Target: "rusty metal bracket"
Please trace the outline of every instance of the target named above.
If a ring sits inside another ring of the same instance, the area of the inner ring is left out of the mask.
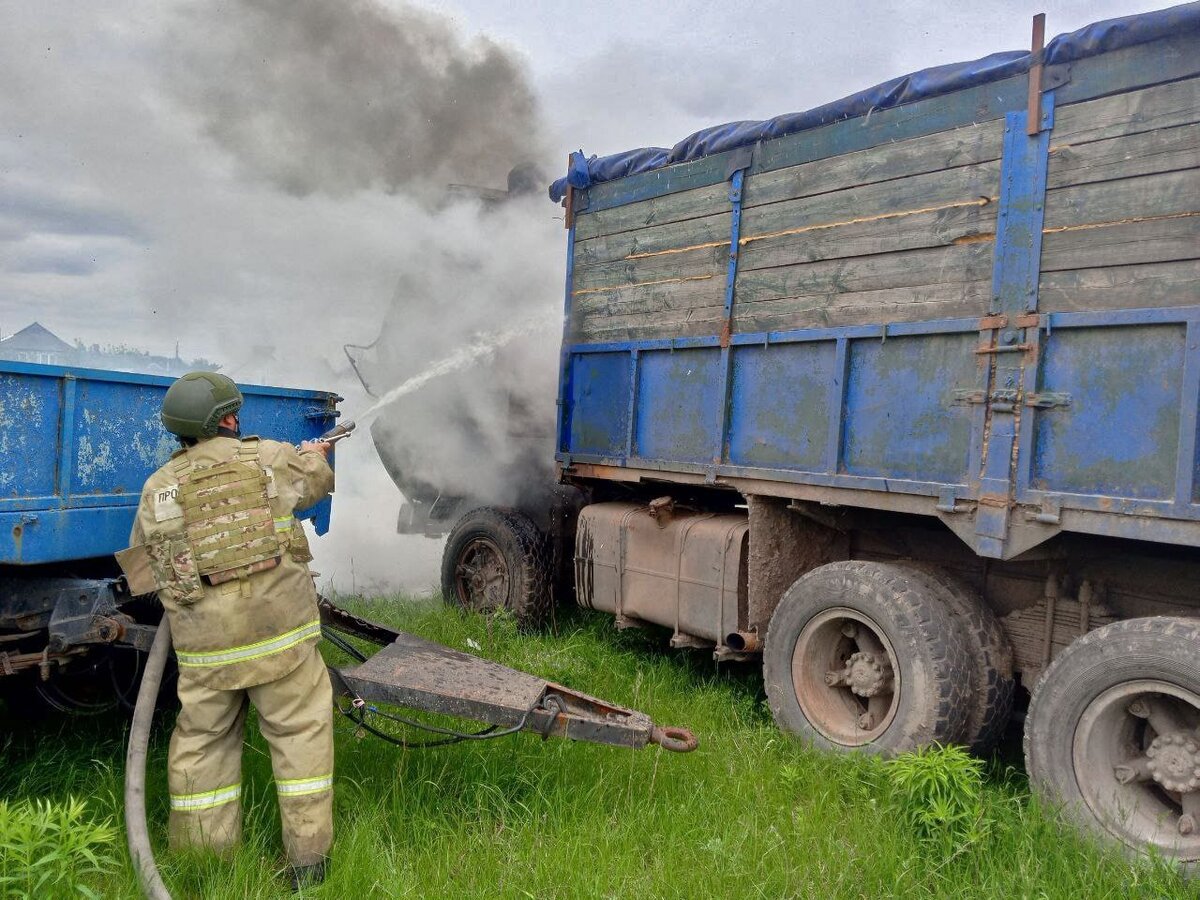
[[[1051,391],[1026,394],[1025,405],[1035,408],[1047,409],[1058,407],[1066,407],[1071,405],[1071,394],[1063,392],[1052,392]]]
[[[952,488],[943,488],[938,495],[938,501],[934,508],[940,512],[951,514],[957,514],[971,511],[970,508],[957,505],[956,489]]]
[[[1015,389],[997,389],[990,393],[989,398],[992,412],[1012,413],[1019,402],[1020,392]]]
[[[980,345],[974,352],[977,354],[998,354],[1005,353],[1026,352],[1034,349],[1033,345],[1029,343],[1016,343],[1005,345]]]
[[[1028,108],[1026,133],[1030,136],[1036,136],[1042,128],[1041,117],[1041,103],[1045,23],[1045,13],[1038,13],[1033,17],[1032,28],[1031,57],[1028,78]]]
[[[574,224],[574,196],[575,188],[568,183],[564,200],[565,211],[564,226],[565,230],[570,230]]]

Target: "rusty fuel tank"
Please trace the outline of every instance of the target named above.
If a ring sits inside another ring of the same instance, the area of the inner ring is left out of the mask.
[[[579,605],[616,614],[618,627],[652,623],[673,629],[673,647],[712,647],[719,658],[742,655],[737,651],[749,649],[746,635],[748,519],[746,514],[701,512],[677,505],[669,498],[659,498],[648,505],[628,502],[597,503],[584,508],[580,515],[576,540],[575,577]]]

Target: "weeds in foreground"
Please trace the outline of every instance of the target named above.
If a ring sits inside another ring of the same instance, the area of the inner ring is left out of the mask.
[[[885,769],[890,790],[888,805],[915,837],[947,855],[961,852],[966,846],[977,843],[985,836],[991,823],[984,815],[983,798],[984,780],[983,773],[984,763],[961,747],[934,745],[901,755],[887,762]]]
[[[36,898],[76,896],[99,897],[84,881],[88,878],[110,874],[117,868],[118,859],[116,846],[117,828],[109,818],[94,822],[88,817],[86,803],[74,797],[70,797],[60,803],[39,799],[14,802],[0,800],[0,895],[5,897]]]

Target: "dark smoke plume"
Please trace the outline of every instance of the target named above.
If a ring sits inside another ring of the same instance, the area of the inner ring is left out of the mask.
[[[295,196],[319,192],[341,195],[367,188],[432,196],[450,181],[504,187],[507,172],[518,163],[538,159],[537,101],[518,57],[485,37],[465,42],[447,19],[409,6],[385,7],[374,0],[230,0],[224,3],[200,2],[185,7],[173,35],[175,64],[170,79],[170,90],[201,117],[205,132],[257,175]]]

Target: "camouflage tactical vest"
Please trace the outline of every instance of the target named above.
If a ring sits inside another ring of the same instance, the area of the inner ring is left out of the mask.
[[[176,500],[181,510],[183,530],[196,576],[214,585],[275,567],[282,551],[269,500],[270,476],[260,461],[258,439],[250,438],[242,442],[235,457],[210,466],[195,466],[185,454],[180,454],[171,463],[178,485]]]

